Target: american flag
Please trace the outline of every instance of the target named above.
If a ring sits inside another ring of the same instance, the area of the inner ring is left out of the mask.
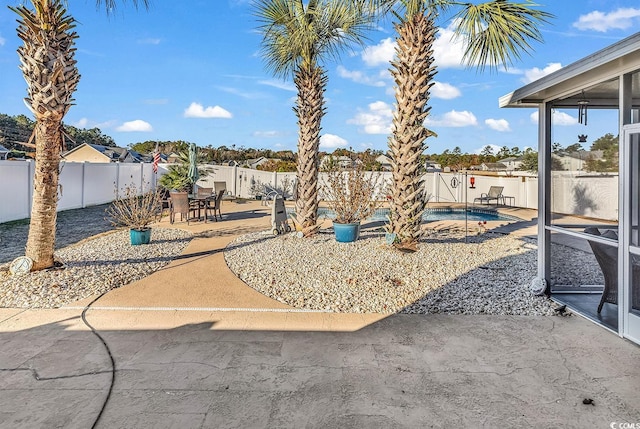
[[[158,169],[158,165],[160,161],[160,153],[157,146],[156,147],[153,157],[153,165],[152,163],[153,172],[157,174]]]

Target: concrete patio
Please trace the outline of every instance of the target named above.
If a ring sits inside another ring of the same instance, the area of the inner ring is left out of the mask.
[[[343,314],[299,311],[264,296],[245,285],[228,270],[221,251],[237,234],[269,228],[268,209],[257,202],[223,204],[224,222],[174,225],[194,231],[195,237],[182,256],[145,279],[111,291],[86,308],[95,297],[58,310],[0,309],[0,427],[90,428],[100,414],[111,385],[112,367],[108,351],[89,325],[105,340],[116,364],[113,391],[96,428],[148,428],[395,427],[611,427],[611,423],[637,423],[640,418],[640,348],[579,317],[545,317]],[[530,226],[510,226],[516,233],[529,234]]]

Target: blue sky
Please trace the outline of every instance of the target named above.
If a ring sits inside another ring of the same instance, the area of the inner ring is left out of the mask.
[[[69,0],[68,11],[78,20],[77,61],[82,78],[75,96],[76,101],[64,121],[78,127],[97,127],[114,138],[119,147],[146,140],[185,140],[203,146],[229,146],[296,150],[297,126],[292,108],[296,93],[292,81],[275,78],[269,74],[259,54],[261,40],[249,0],[197,0],[180,2],[153,0],[150,10],[137,10],[126,1],[110,17],[91,0]],[[537,132],[534,109],[499,109],[498,98],[547,73],[569,64],[634,33],[640,22],[640,8],[637,1],[595,0],[540,0],[543,9],[557,17],[541,28],[546,42],[533,45],[534,51],[506,70],[481,72],[463,67],[460,62],[460,47],[451,42],[447,19],[441,22],[435,53],[438,70],[430,104],[432,108],[428,125],[439,137],[428,139],[428,153],[438,153],[458,146],[465,152],[477,152],[486,145],[526,148],[537,146]],[[393,54],[394,34],[390,20],[368,34],[367,45],[344,52],[339,61],[325,64],[329,78],[327,90],[327,113],[323,120],[321,150],[331,151],[337,147],[368,148],[386,150],[394,98],[388,62]],[[0,5],[0,113],[31,115],[22,102],[26,92],[16,52],[20,42],[16,35],[16,16],[5,6],[21,4],[20,0],[3,0]],[[616,112],[590,111],[588,127],[577,123],[577,111],[556,111],[553,140],[565,146],[577,142],[577,134],[587,134],[589,143],[606,133],[618,134]]]

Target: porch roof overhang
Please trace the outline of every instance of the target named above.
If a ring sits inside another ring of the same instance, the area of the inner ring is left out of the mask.
[[[517,107],[536,108],[543,103],[550,103],[555,107],[577,107],[579,100],[585,99],[589,101],[589,108],[619,108],[619,87],[618,78],[622,75],[640,70],[640,32],[639,32],[588,56],[544,77],[499,98],[499,107]],[[633,76],[632,89],[632,107],[640,107],[640,74],[636,72]]]

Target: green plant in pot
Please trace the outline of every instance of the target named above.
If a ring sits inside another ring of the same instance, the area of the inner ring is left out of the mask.
[[[117,193],[116,198],[106,210],[112,225],[118,227],[128,227],[130,231],[130,241],[132,245],[149,244],[151,236],[151,228],[149,225],[156,221],[161,207],[161,194],[159,189],[151,190],[147,192],[140,193],[134,183],[123,188],[120,193]]]
[[[336,240],[340,242],[352,242],[358,239],[361,221],[372,216],[382,202],[376,198],[376,191],[381,183],[381,176],[379,172],[365,172],[362,164],[356,160],[346,165],[342,162],[338,162],[335,158],[331,158],[323,170],[326,174],[322,185],[323,195],[328,207],[336,214],[333,223]]]

